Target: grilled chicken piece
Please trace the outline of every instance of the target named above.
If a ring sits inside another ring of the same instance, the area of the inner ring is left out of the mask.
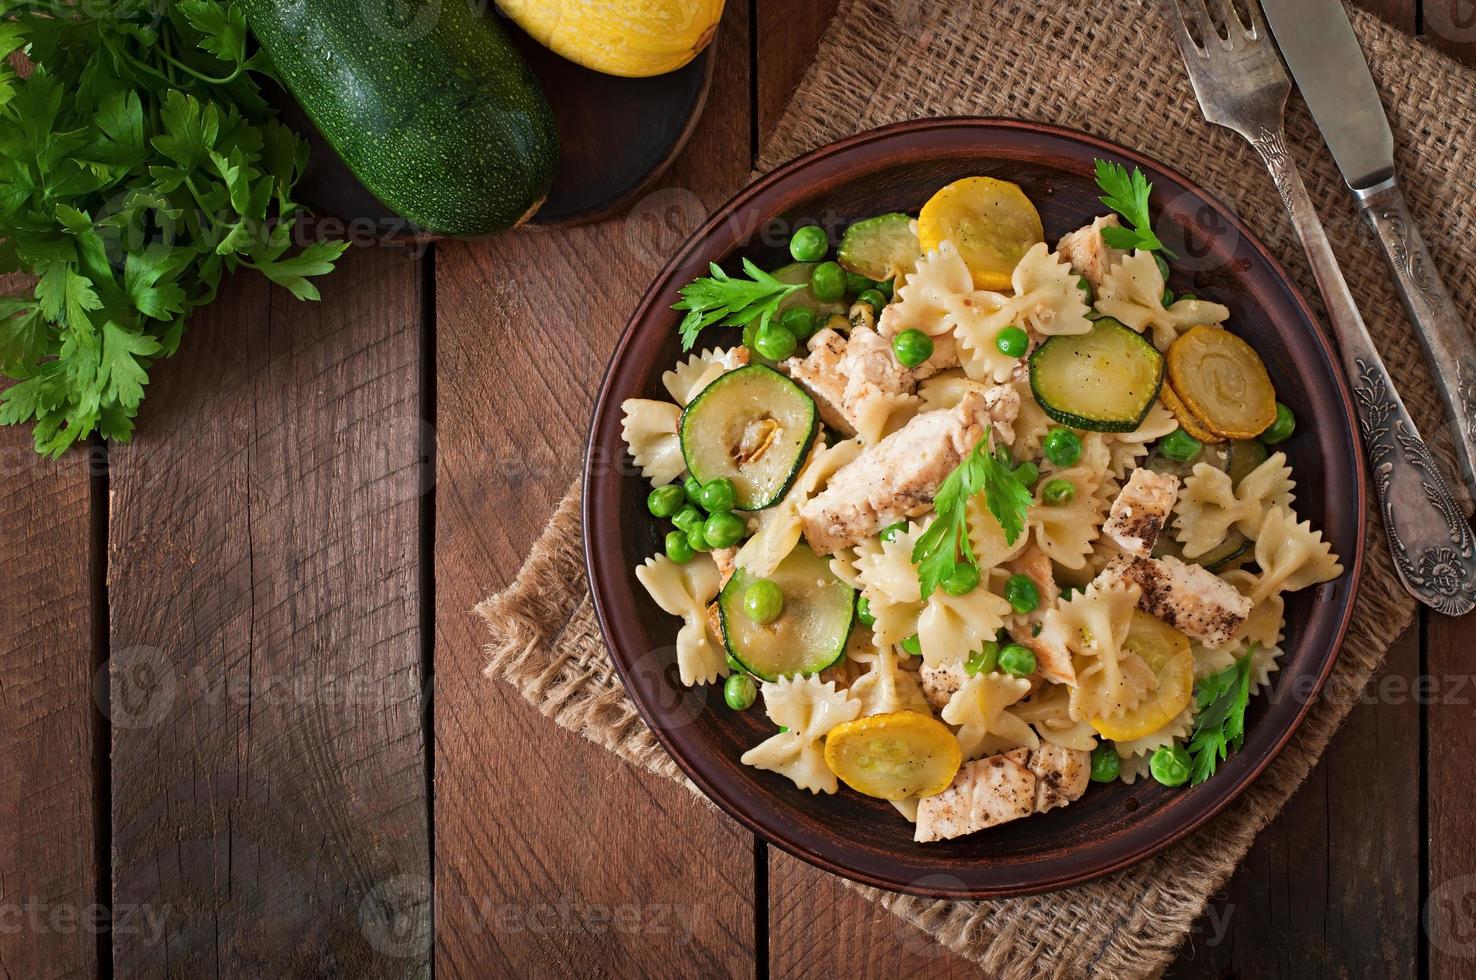
[[[891,523],[926,513],[942,481],[977,444],[992,421],[984,395],[970,391],[955,408],[919,414],[897,431],[871,446],[833,475],[826,490],[799,507],[805,537],[816,554],[828,555],[870,536]]]
[[[1042,741],[1040,748],[1031,753],[1029,767],[1036,777],[1035,812],[1043,812],[1066,805],[1081,797],[1090,782],[1090,753]]]
[[[1090,753],[1044,743],[1036,750],[1021,748],[965,764],[946,791],[919,800],[914,840],[924,842],[953,838],[1061,806],[1079,798],[1087,787],[1090,773]]]
[[[1102,533],[1119,546],[1125,554],[1148,559],[1176,501],[1180,482],[1174,474],[1160,474],[1146,468],[1135,469],[1128,482],[1119,492],[1102,527]]]
[[[1012,640],[1029,648],[1036,654],[1039,675],[1052,682],[1073,685],[1077,682],[1071,655],[1060,636],[1049,631],[1037,632],[1050,609],[1054,608],[1060,596],[1060,590],[1054,576],[1054,569],[1050,558],[1036,546],[1032,545],[1014,559],[1005,563],[1003,567],[1013,574],[1023,574],[1035,582],[1040,598],[1037,608],[1028,614],[1010,616],[1006,621],[1006,627]]]
[[[924,662],[918,672],[922,689],[927,700],[935,709],[942,710],[961,687],[968,677],[962,662],[933,667]]]
[[[912,393],[918,384],[915,375],[897,360],[890,343],[867,326],[856,326],[846,336],[827,328],[816,333],[808,342],[809,354],[803,359],[793,357],[781,364],[784,370],[813,396],[826,424],[848,436],[854,435],[868,403],[877,398],[896,399]]]
[[[1231,642],[1234,635],[1250,614],[1252,602],[1232,585],[1201,566],[1186,563],[1174,557],[1144,558],[1125,556],[1111,562],[1098,577],[1098,581],[1115,581],[1135,583],[1142,589],[1138,608],[1211,648],[1221,647]]]
[[[1029,749],[1023,748],[968,763],[961,767],[952,784],[942,792],[919,800],[914,840],[919,843],[958,837],[1035,813],[1036,776],[1028,767]]]
[[[1074,271],[1086,278],[1096,290],[1100,288],[1111,266],[1128,253],[1108,246],[1102,237],[1102,227],[1119,227],[1118,215],[1112,214],[1095,219],[1091,225],[1085,226],[1064,236],[1058,244],[1057,251],[1061,257],[1067,260]]]

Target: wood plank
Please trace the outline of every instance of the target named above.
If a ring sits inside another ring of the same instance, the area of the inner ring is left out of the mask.
[[[102,654],[93,629],[91,520],[93,451],[83,448],[55,461],[42,460],[33,452],[29,428],[0,428],[0,611],[0,972],[12,977],[91,976],[97,972],[99,903],[96,776],[98,737],[104,723],[94,708],[91,684]],[[4,283],[6,293],[16,285],[13,279]]]
[[[1414,976],[1417,970],[1420,863],[1420,637],[1417,625],[1398,640],[1313,773],[1259,838],[1223,894],[1216,896],[1169,975],[1176,978],[1239,976],[1341,977]]]
[[[1476,5],[1467,0],[1421,0],[1420,28],[1425,39],[1434,46],[1469,64],[1476,64]]]
[[[1430,614],[1426,635],[1426,668],[1437,690],[1426,711],[1426,786],[1428,861],[1422,913],[1429,976],[1437,979],[1471,977],[1476,956],[1476,852],[1471,845],[1476,836],[1476,810],[1472,804],[1472,786],[1476,784],[1476,757],[1469,748],[1476,739],[1476,675],[1472,666],[1473,637],[1476,633],[1471,617],[1456,619]]]
[[[798,4],[790,0],[755,0],[757,71],[755,89],[757,123],[760,135],[770,133],[781,117],[798,84],[811,63],[819,41],[835,12],[839,0],[812,0]]]
[[[428,808],[421,727],[418,541],[423,467],[418,401],[421,318],[419,261],[399,248],[365,248],[352,251],[322,288],[322,304],[297,304],[287,293],[243,277],[228,282],[220,300],[194,322],[179,356],[158,374],[136,441],[112,451],[110,549],[113,864],[115,915],[135,910],[132,933],[117,928],[112,954],[117,975],[420,976],[429,969],[430,924]]]
[[[613,343],[646,283],[697,222],[745,180],[751,158],[748,5],[729,2],[717,40],[718,65],[706,112],[673,172],[623,217],[585,228],[517,233],[492,242],[443,244],[436,254],[438,482],[436,496],[436,664],[435,733],[437,929],[436,970],[444,976],[729,976],[753,973],[753,840],[733,823],[671,781],[637,770],[543,718],[508,687],[480,675],[485,631],[470,607],[508,582],[579,467],[593,395]]]

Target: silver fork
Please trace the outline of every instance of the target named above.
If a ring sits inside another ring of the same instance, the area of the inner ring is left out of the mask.
[[[1409,415],[1376,348],[1337,263],[1316,210],[1285,144],[1284,117],[1290,85],[1256,0],[1246,0],[1247,24],[1230,0],[1210,0],[1226,31],[1221,34],[1204,0],[1162,0],[1205,119],[1243,135],[1265,162],[1307,253],[1352,384],[1361,429],[1396,569],[1406,589],[1421,602],[1448,615],[1462,615],[1476,606],[1476,543],[1446,480]]]

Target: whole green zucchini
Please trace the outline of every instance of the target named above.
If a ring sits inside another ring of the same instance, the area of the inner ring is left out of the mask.
[[[243,0],[248,22],[285,84],[360,181],[387,207],[432,233],[459,236],[487,235],[521,223],[542,204],[553,178],[558,154],[556,123],[542,89],[500,25],[464,0]]]

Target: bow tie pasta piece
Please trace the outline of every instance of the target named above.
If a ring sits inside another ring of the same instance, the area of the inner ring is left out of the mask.
[[[699,554],[690,562],[679,565],[662,555],[651,557],[635,569],[636,577],[659,607],[669,614],[682,618],[683,624],[677,636],[676,649],[680,680],[686,686],[711,683],[728,674],[725,653],[710,635],[707,626],[706,608],[720,590],[720,574],[714,561],[707,555]]]
[[[945,241],[918,261],[915,270],[908,275],[905,285],[897,290],[895,301],[884,308],[878,324],[878,332],[889,339],[911,328],[935,337],[952,330],[951,316],[959,298],[973,293],[972,280],[968,269],[953,244]]]
[[[1149,445],[1165,437],[1179,428],[1179,423],[1170,411],[1159,401],[1155,401],[1144,419],[1134,431],[1126,433],[1107,434],[1106,440],[1109,450],[1109,475],[1119,481],[1127,477],[1130,471],[1138,467],[1149,451]]]
[[[1029,545],[1031,537],[1027,530],[1016,537],[1013,543],[1009,542],[1003,529],[996,518],[990,513],[983,496],[975,496],[966,503],[967,518],[971,547],[981,574],[996,568],[1006,562],[1017,558]]]
[[[941,712],[944,721],[958,727],[957,738],[965,760],[978,758],[1021,746],[1033,749],[1040,747],[1039,737],[1028,723],[1006,709],[1023,699],[1030,689],[1030,681],[995,672],[977,674],[965,681]]]
[[[1012,706],[1012,713],[1033,726],[1042,740],[1065,748],[1089,752],[1096,748],[1098,741],[1097,733],[1086,720],[1071,719],[1069,707],[1070,687],[1059,684],[1049,684],[1029,698]]]
[[[864,717],[911,709],[931,716],[931,707],[914,674],[900,667],[893,647],[879,647],[871,644],[874,651],[868,671],[853,682],[847,690],[848,695],[859,700],[862,706],[860,716]]]
[[[634,461],[644,477],[659,486],[674,482],[686,469],[677,432],[681,411],[674,403],[645,399],[627,399],[622,405],[622,436]]]
[[[924,664],[937,667],[966,660],[972,651],[979,650],[985,642],[994,640],[1011,610],[1010,602],[981,585],[962,595],[952,596],[942,589],[936,590],[929,596],[918,619],[917,630]]]
[[[905,603],[916,603],[922,601],[917,571],[911,560],[912,551],[932,520],[923,523],[910,523],[905,530],[895,533],[891,540],[880,541],[878,548],[862,556],[857,561],[858,581],[869,600]]]
[[[1013,273],[1014,296],[1006,305],[1009,323],[1026,328],[1042,336],[1086,334],[1092,329],[1092,322],[1088,317],[1090,309],[1078,284],[1078,276],[1060,256],[1051,253],[1045,243],[1039,243],[1027,252]]]
[[[825,762],[822,741],[831,728],[860,716],[861,702],[836,689],[834,683],[824,683],[815,677],[791,677],[761,684],[766,713],[773,723],[789,730],[781,731],[743,754],[740,760],[743,764],[777,773],[790,779],[798,788],[815,793],[836,793],[838,786],[836,777]]]
[[[1014,425],[1015,440],[1012,444],[1012,459],[1017,463],[1041,458],[1044,438],[1057,423],[1046,414],[1034,397],[1029,381],[1027,377],[1012,382],[1019,396],[1020,406]]]
[[[822,488],[834,473],[859,455],[863,446],[855,440],[844,440],[829,447],[817,442],[801,472],[790,489],[777,505],[760,513],[759,528],[737,553],[736,565],[758,578],[767,577],[788,556],[800,539],[803,531],[798,509]]]
[[[1184,482],[1177,509],[1178,516],[1176,538],[1182,544],[1185,557],[1197,558],[1222,544],[1231,527],[1253,540],[1258,539],[1267,514],[1272,507],[1290,508],[1295,486],[1284,452],[1277,452],[1270,456],[1233,487],[1231,478],[1225,471],[1206,463],[1198,463]]]
[[[1039,479],[1035,492],[1035,502],[1028,513],[1027,525],[1038,547],[1059,565],[1068,570],[1084,569],[1100,534],[1104,517],[1117,491],[1115,482],[1105,478],[1105,470],[1078,466]],[[1071,482],[1075,492],[1068,502],[1057,504],[1048,503],[1045,497],[1045,488],[1054,478]]]
[[[1048,613],[1041,634],[1051,633],[1074,654],[1078,684],[1071,690],[1069,705],[1071,718],[1078,720],[1116,717],[1139,706],[1156,682],[1153,672],[1139,656],[1124,648],[1141,591],[1136,584],[1092,584]]]
[[[1315,584],[1331,581],[1343,573],[1343,568],[1320,532],[1314,531],[1309,522],[1297,523],[1295,514],[1288,508],[1278,505],[1269,509],[1261,526],[1255,549],[1256,564],[1262,569],[1255,578],[1251,599],[1258,603],[1274,594],[1297,591]]]
[[[1096,305],[1098,310],[1141,333],[1151,328],[1153,344],[1161,351],[1167,351],[1182,331],[1194,326],[1212,326],[1220,324],[1229,318],[1230,312],[1224,305],[1198,300],[1180,300],[1165,309],[1163,302],[1165,282],[1153,253],[1139,250],[1117,262],[1107,273],[1101,285]]]
[[[690,356],[662,375],[662,383],[678,405],[685,406],[703,389],[723,374],[748,364],[748,351],[741,346],[729,349],[709,349]]]

